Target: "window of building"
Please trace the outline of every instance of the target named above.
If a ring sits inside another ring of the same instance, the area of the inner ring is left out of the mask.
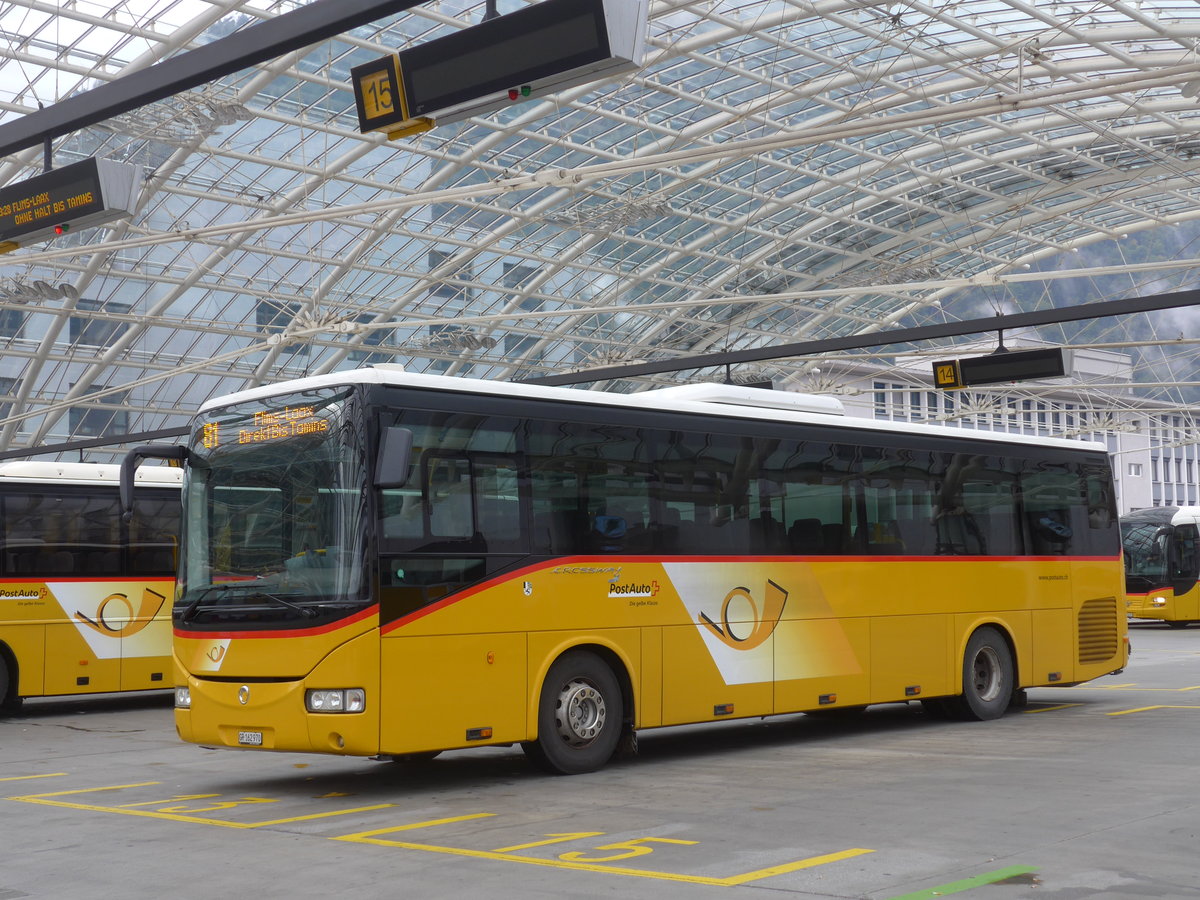
[[[78,315],[72,315],[69,320],[69,335],[72,343],[100,347],[109,346],[128,331],[129,323],[109,320],[103,318]],[[110,301],[104,302],[80,298],[76,303],[76,311],[121,314],[129,314],[132,305]]]

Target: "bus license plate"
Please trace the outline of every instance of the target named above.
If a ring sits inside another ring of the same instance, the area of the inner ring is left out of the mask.
[[[239,745],[260,746],[263,744],[263,733],[259,731],[238,731],[238,741]]]

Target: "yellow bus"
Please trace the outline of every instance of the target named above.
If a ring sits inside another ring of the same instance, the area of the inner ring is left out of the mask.
[[[696,384],[626,395],[410,374],[393,367],[376,367],[279,384],[208,401],[196,414],[187,445],[137,447],[125,460],[126,473],[153,456],[185,461],[183,562],[174,614],[177,730],[184,740],[205,745],[406,759],[480,745],[519,743],[535,763],[557,774],[596,770],[643,728],[921,700],[934,713],[972,719],[996,719],[1030,686],[1079,683],[1121,669],[1128,658],[1119,537],[1108,458],[1100,445],[853,419],[835,401],[780,391]]]
[[[1162,620],[1173,628],[1181,628],[1200,620],[1200,556],[1197,545],[1200,522],[1200,507],[1172,507],[1145,508],[1128,514],[1120,520],[1126,577],[1126,612],[1132,618]]]
[[[171,688],[171,638],[170,615],[179,528],[181,468],[146,467],[137,474],[138,518],[127,524],[121,520],[119,497],[120,466],[96,464],[19,461],[0,464],[0,710],[13,711],[24,698]]]

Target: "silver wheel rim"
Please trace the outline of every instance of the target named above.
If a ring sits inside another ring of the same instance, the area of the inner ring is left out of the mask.
[[[583,747],[595,740],[604,729],[607,713],[604,697],[591,683],[576,679],[565,684],[558,697],[555,714],[557,732],[564,742],[573,747]]]
[[[989,702],[995,700],[1000,696],[1002,685],[1001,667],[998,653],[993,647],[985,646],[978,651],[974,659],[972,667],[972,683],[975,694],[980,701]]]

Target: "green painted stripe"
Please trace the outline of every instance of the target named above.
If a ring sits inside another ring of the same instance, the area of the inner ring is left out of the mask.
[[[891,898],[888,900],[931,900],[935,898],[963,892],[982,886],[995,883],[1018,875],[1027,874],[1037,871],[1035,867],[1021,866],[1010,867],[948,884]]]

